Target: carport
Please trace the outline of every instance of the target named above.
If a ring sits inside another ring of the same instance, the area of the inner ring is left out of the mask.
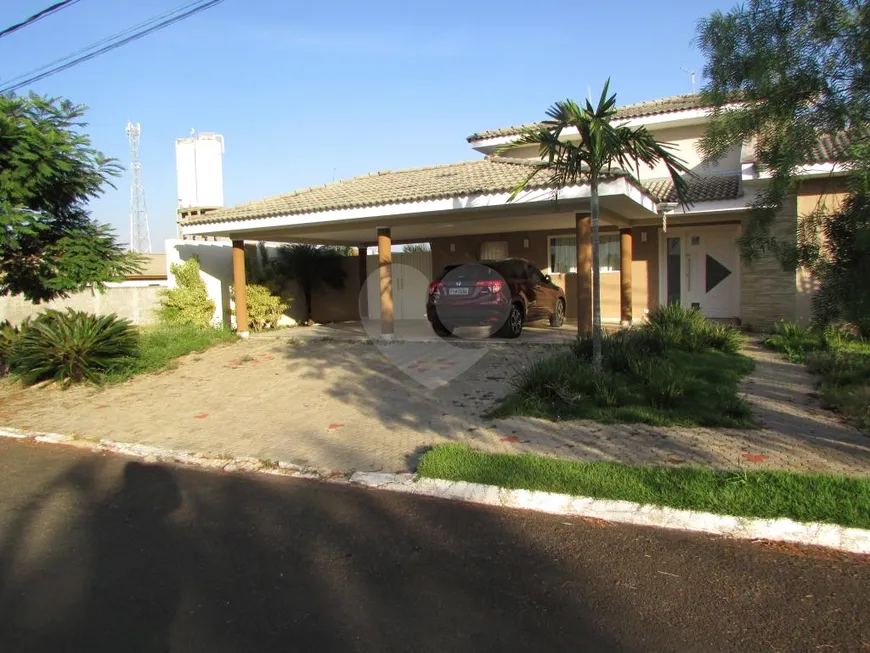
[[[392,264],[392,246],[446,238],[488,234],[506,234],[548,229],[557,230],[571,229],[576,236],[576,301],[578,330],[591,329],[592,281],[590,190],[588,185],[553,188],[546,186],[546,174],[533,181],[526,190],[509,202],[512,190],[532,172],[533,162],[493,157],[481,160],[450,165],[377,173],[186,218],[179,222],[184,237],[209,236],[227,237],[233,241],[233,280],[238,324],[247,324],[247,305],[245,287],[245,241],[271,241],[353,246],[363,251],[377,244],[381,335],[390,338],[394,332]],[[620,287],[620,317],[625,323],[632,320],[632,226],[657,223],[656,199],[624,171],[612,171],[599,185],[602,224],[619,229]],[[366,276],[366,256],[359,256],[361,280]]]

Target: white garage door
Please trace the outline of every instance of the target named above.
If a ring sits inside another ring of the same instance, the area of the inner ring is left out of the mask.
[[[392,285],[394,309],[394,319],[399,320],[426,319],[426,303],[428,286],[432,279],[432,261],[431,252],[424,252],[392,253]],[[368,282],[367,286],[368,312],[369,319],[380,319],[380,305],[379,286],[377,282],[378,258],[375,254],[367,257]]]

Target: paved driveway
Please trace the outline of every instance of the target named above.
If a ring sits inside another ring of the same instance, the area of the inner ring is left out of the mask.
[[[63,391],[51,387],[23,390],[0,384],[0,425],[154,445],[190,451],[288,461],[324,469],[397,471],[412,469],[420,452],[435,443],[458,440],[495,452],[533,452],[572,458],[621,461],[634,464],[707,465],[719,468],[760,468],[839,472],[870,476],[870,437],[842,425],[811,398],[812,380],[802,369],[761,350],[750,350],[759,366],[743,387],[767,428],[758,430],[661,428],[639,425],[604,425],[583,421],[555,423],[525,418],[489,420],[482,415],[508,390],[511,373],[531,359],[547,354],[553,344],[443,341],[381,345],[352,339],[298,340],[288,330],[282,337],[256,338],[186,358],[176,370],[142,377],[102,390],[79,388]]]

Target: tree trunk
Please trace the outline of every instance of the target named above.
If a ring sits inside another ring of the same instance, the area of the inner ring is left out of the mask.
[[[305,323],[311,321],[312,311],[312,290],[310,286],[306,285],[303,288],[304,299],[306,310],[306,316]]]
[[[593,349],[592,358],[593,370],[597,372],[602,369],[602,342],[601,309],[600,264],[599,239],[599,208],[598,177],[594,173],[590,178],[591,196],[590,202],[592,235],[592,276],[593,312]]]

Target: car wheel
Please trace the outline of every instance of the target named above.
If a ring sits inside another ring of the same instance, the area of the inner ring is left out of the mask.
[[[517,304],[513,304],[509,312],[507,319],[504,324],[497,333],[498,336],[508,338],[516,338],[521,335],[523,327],[523,312],[521,307]]]
[[[565,304],[563,300],[559,299],[557,302],[556,308],[550,319],[550,325],[554,327],[560,327],[564,325],[565,319]]]
[[[439,320],[435,319],[432,323],[432,328],[436,335],[443,338],[449,337],[453,335],[453,331],[447,327]]]

